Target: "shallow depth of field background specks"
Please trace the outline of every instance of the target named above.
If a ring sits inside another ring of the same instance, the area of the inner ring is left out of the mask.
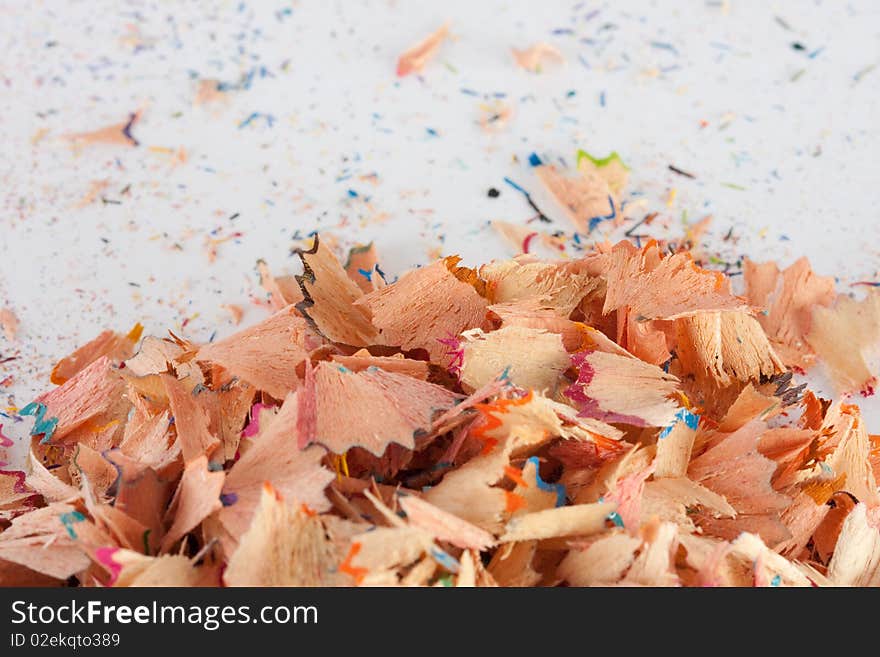
[[[819,273],[838,277],[840,290],[859,294],[878,277],[880,110],[880,4],[874,0],[489,1],[219,1],[213,2],[1,0],[0,11],[0,301],[22,320],[17,340],[0,339],[0,421],[21,447],[32,419],[18,420],[13,412],[46,387],[53,362],[107,327],[125,331],[140,320],[151,334],[173,331],[199,341],[235,330],[224,304],[242,305],[245,325],[266,315],[255,266],[262,257],[276,274],[295,270],[290,250],[315,230],[333,234],[341,247],[375,239],[388,279],[441,254],[460,253],[468,265],[515,253],[488,224],[500,219],[556,234],[571,257],[596,240],[618,239],[650,211],[660,214],[640,235],[680,238],[689,223],[714,216],[703,251],[710,265],[736,273],[743,254],[788,264],[803,253]],[[528,155],[571,164],[579,146],[600,157],[616,150],[632,168],[625,225],[580,236],[538,188]],[[421,76],[395,77],[396,57],[447,20],[453,36]],[[75,147],[64,136],[119,123],[138,110],[143,113],[131,132],[140,145]],[[534,74],[515,68],[509,51],[545,40],[563,52],[567,64]],[[503,105],[514,113],[504,129],[487,134],[479,121]],[[553,223],[537,223],[523,196],[503,181],[506,176],[529,191]],[[196,106],[199,81],[219,80],[224,98]],[[872,433],[880,431],[877,400],[863,400]],[[696,177],[677,175],[669,164]]]

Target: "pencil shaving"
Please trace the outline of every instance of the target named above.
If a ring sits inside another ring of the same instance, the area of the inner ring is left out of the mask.
[[[142,336],[140,324],[125,334],[106,330],[54,366],[51,389],[19,412],[32,423],[28,471],[0,470],[0,583],[122,586],[343,586],[455,584],[459,586],[759,586],[872,585],[878,582],[880,440],[868,433],[856,405],[823,399],[795,384],[791,368],[822,362],[842,390],[871,394],[877,373],[872,360],[878,333],[876,294],[859,301],[840,296],[802,260],[782,271],[774,264],[746,263],[746,296],[733,295],[727,275],[698,266],[688,250],[661,249],[659,244],[601,244],[578,260],[546,261],[531,253],[469,269],[450,256],[386,282],[374,244],[351,249],[343,266],[328,241],[316,238],[311,248],[298,251],[304,274],[274,277],[262,260],[257,266],[270,315],[231,335],[202,345],[177,336]],[[585,154],[578,166],[614,197],[625,186],[626,168],[613,157],[602,162]]]

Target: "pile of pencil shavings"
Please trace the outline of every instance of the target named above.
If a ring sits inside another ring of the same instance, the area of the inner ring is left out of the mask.
[[[368,585],[473,586],[749,586],[870,585],[880,583],[880,507],[876,479],[880,461],[880,437],[868,435],[856,405],[820,398],[792,382],[792,374],[820,362],[842,393],[871,393],[875,380],[868,366],[880,331],[880,297],[874,292],[861,301],[836,295],[832,279],[816,276],[804,259],[781,271],[773,264],[744,263],[744,296],[733,295],[727,276],[698,267],[689,252],[672,253],[659,245],[607,244],[577,260],[543,261],[529,254],[468,270],[454,258],[441,259],[385,284],[372,247],[353,250],[344,267],[327,245],[316,238],[312,249],[300,252],[304,275],[273,278],[261,262],[261,280],[275,314],[233,336],[208,344],[107,331],[56,365],[51,378],[58,385],[18,412],[35,417],[28,472],[0,472],[0,584],[107,586]]]

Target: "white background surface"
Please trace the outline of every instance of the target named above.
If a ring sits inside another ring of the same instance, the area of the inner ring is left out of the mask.
[[[877,280],[880,128],[880,3],[869,0],[844,2],[780,1],[549,2],[453,1],[42,2],[2,0],[0,12],[0,302],[21,318],[20,335],[12,344],[0,335],[0,355],[17,359],[0,366],[0,411],[21,407],[47,386],[52,363],[106,327],[125,331],[138,320],[154,335],[170,329],[201,341],[235,329],[220,303],[241,304],[248,324],[265,315],[254,262],[264,257],[276,274],[294,270],[295,237],[316,229],[333,233],[343,245],[375,239],[389,277],[441,254],[460,253],[468,264],[515,253],[487,224],[495,219],[524,224],[533,214],[522,197],[502,182],[506,175],[531,191],[555,224],[537,228],[571,235],[573,227],[540,193],[526,161],[530,152],[571,163],[579,146],[601,157],[615,149],[632,168],[629,195],[632,220],[612,233],[606,225],[584,240],[616,238],[650,210],[662,213],[647,234],[680,237],[684,223],[714,215],[704,252],[734,262],[743,254],[788,263],[806,254],[820,274],[838,276],[840,291],[860,293],[852,281]],[[454,37],[420,76],[394,77],[397,55],[448,20]],[[73,148],[64,135],[116,124],[139,108],[144,114],[132,131],[141,145]],[[546,40],[564,53],[567,63],[535,75],[516,68],[508,51]],[[237,83],[249,70],[256,73],[249,88],[230,91],[220,104],[193,106],[199,79]],[[514,110],[506,130],[487,135],[477,123],[486,106],[499,98]],[[28,425],[0,417],[6,432],[22,442]],[[241,235],[217,246],[215,262],[206,255],[207,239]],[[876,400],[868,400],[869,430],[880,431]],[[96,181],[107,185],[92,203],[83,204]],[[694,181],[670,173],[669,163],[694,174]],[[239,127],[254,111],[274,118],[271,126],[261,117]],[[486,197],[490,186],[502,191],[497,200]],[[178,148],[186,151],[186,162],[173,161]]]

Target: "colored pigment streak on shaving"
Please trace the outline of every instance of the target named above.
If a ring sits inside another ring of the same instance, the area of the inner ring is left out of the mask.
[[[361,568],[352,566],[351,562],[359,553],[362,547],[361,543],[356,542],[352,544],[348,554],[345,559],[339,567],[339,571],[349,575],[354,579],[356,584],[360,584],[368,572],[366,568]]]
[[[43,434],[42,442],[46,443],[50,442],[58,423],[58,417],[53,417],[47,418],[47,408],[44,404],[37,402],[32,402],[20,410],[19,414],[23,416],[31,415],[35,417],[35,422],[31,431],[31,435]]]
[[[473,406],[482,414],[483,420],[481,425],[473,430],[472,434],[483,443],[483,453],[489,453],[498,443],[498,438],[487,435],[502,426],[503,422],[502,416],[508,412],[511,407],[524,406],[532,400],[533,391],[529,391],[524,397],[516,399],[499,399],[493,403],[479,404]]]

